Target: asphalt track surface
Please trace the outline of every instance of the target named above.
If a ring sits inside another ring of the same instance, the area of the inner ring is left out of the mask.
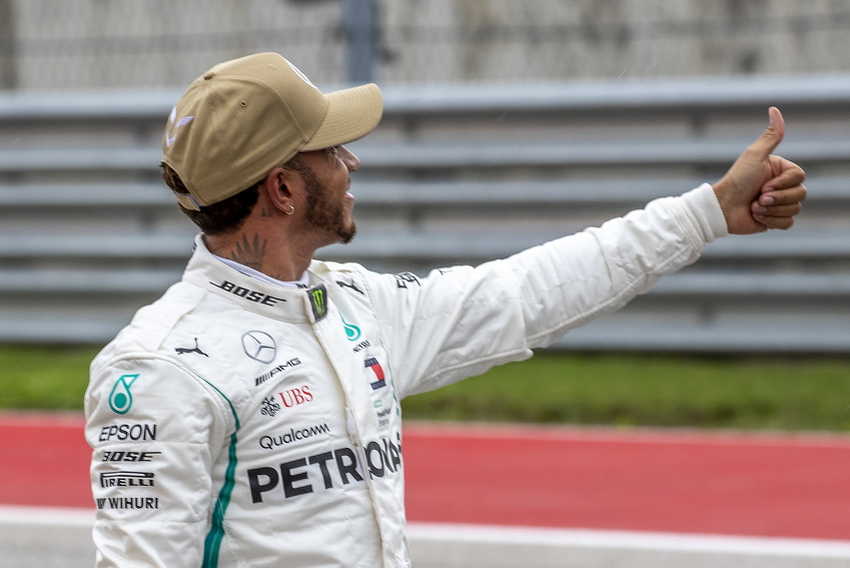
[[[402,441],[414,566],[454,567],[543,566],[850,566],[850,437],[842,435],[675,431],[668,430],[433,424],[407,423]],[[80,415],[0,414],[0,533],[0,548],[11,552],[0,556],[0,566],[68,566],[73,554],[91,558],[87,537],[94,508],[89,488],[89,450],[83,435]]]

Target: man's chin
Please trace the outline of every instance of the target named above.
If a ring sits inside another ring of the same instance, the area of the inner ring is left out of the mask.
[[[338,230],[339,242],[343,244],[349,244],[353,240],[357,232],[356,225],[353,220],[348,227],[339,231]]]

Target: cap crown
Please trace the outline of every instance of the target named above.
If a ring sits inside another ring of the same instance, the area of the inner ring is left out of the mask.
[[[271,169],[286,162],[309,143],[325,119],[329,105],[328,99],[299,71],[278,53],[262,53],[225,62],[215,66],[192,83],[171,112],[163,138],[163,161],[175,170],[197,203],[202,206],[221,201],[256,183]]]

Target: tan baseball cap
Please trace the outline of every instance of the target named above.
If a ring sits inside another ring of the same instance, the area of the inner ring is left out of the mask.
[[[249,187],[264,177],[271,169],[284,163],[301,151],[317,150],[353,141],[367,134],[378,124],[382,114],[382,96],[377,84],[369,84],[324,94],[310,82],[304,74],[277,53],[260,53],[217,64],[192,83],[171,112],[163,137],[163,161],[177,172],[190,194],[174,193],[183,207],[195,209],[221,201]]]

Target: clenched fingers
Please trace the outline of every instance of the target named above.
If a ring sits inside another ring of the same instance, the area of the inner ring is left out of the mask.
[[[795,215],[800,213],[802,206],[801,202],[806,198],[806,188],[801,184],[787,189],[777,190],[770,190],[760,195],[757,201],[752,204],[751,209],[753,217],[756,221],[769,229],[789,229],[793,224]]]
[[[789,205],[782,205],[765,207],[756,203],[752,205],[752,211],[754,216],[773,217],[786,217],[798,215],[801,210],[801,204],[797,203]]]
[[[792,227],[794,223],[794,216],[778,217],[772,217],[756,215],[754,213],[753,218],[767,229],[779,229],[784,230]]]
[[[796,185],[783,189],[769,188],[767,183],[755,203],[764,207],[783,205],[799,204],[807,197],[807,189],[801,184]]]

